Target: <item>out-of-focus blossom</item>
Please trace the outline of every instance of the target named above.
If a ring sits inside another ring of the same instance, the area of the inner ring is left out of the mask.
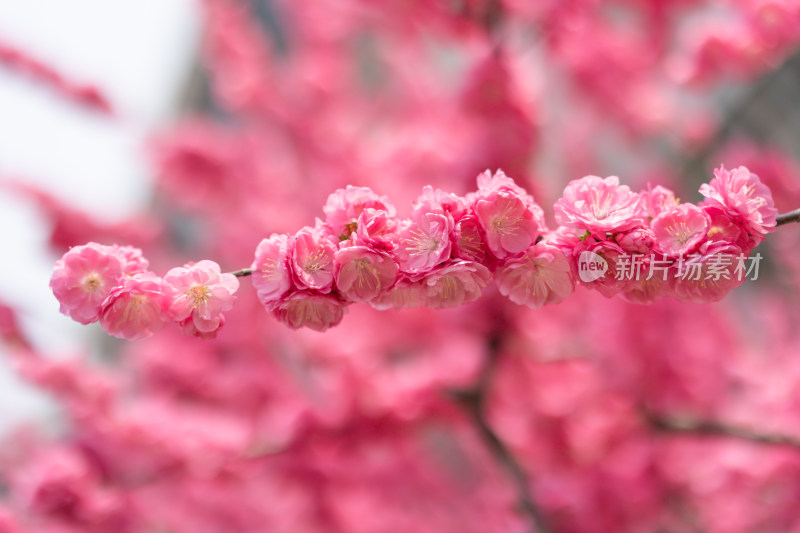
[[[122,265],[123,271],[125,275],[132,275],[147,272],[149,267],[149,261],[143,255],[141,249],[130,246],[122,246],[115,244],[111,246],[111,250],[120,260]]]

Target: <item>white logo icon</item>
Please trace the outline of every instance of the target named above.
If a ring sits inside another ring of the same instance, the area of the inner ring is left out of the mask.
[[[583,282],[588,283],[594,281],[603,277],[608,269],[608,263],[603,257],[591,251],[584,251],[579,255],[578,266],[578,271],[579,277]]]

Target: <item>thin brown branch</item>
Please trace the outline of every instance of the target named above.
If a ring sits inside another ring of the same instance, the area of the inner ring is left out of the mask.
[[[800,449],[800,438],[787,435],[764,432],[742,427],[709,420],[692,420],[668,417],[651,413],[644,413],[645,418],[650,426],[655,430],[663,433],[692,435],[704,437],[714,437],[733,438],[763,445],[786,446]]]
[[[800,222],[800,208],[792,211],[785,213],[777,215],[776,219],[777,221],[777,226],[779,226],[791,223]]]
[[[234,276],[239,277],[244,277],[252,275],[252,269],[248,268],[244,268],[233,272],[231,272]]]
[[[536,502],[530,489],[530,478],[516,458],[498,435],[491,427],[487,419],[485,411],[485,404],[489,386],[499,357],[499,339],[492,339],[489,356],[474,386],[468,390],[453,391],[453,395],[469,416],[487,447],[492,455],[506,471],[515,485],[520,507],[530,521],[531,527],[531,532],[546,533],[553,533],[542,510]]]

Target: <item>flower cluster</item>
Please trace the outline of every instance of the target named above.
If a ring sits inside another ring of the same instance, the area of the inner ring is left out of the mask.
[[[705,199],[699,204],[679,203],[671,191],[659,185],[637,193],[620,184],[617,177],[602,178],[590,176],[571,182],[554,206],[556,220],[562,225],[549,238],[569,259],[574,273],[589,288],[596,289],[608,297],[621,293],[628,300],[639,303],[649,303],[669,294],[682,301],[709,302],[721,300],[730,289],[743,282],[739,266],[767,233],[775,230],[777,213],[769,189],[744,166],[729,171],[720,166],[711,182],[699,188]],[[644,272],[636,277],[623,275],[623,270],[631,266],[631,258],[638,260],[637,269]],[[595,267],[594,260],[602,267],[596,275],[583,275]]]
[[[266,309],[291,327],[323,331],[339,323],[349,303],[364,302],[377,309],[426,307],[443,309],[476,301],[494,278],[500,293],[515,303],[535,308],[567,299],[578,282],[609,297],[619,294],[636,303],[650,303],[667,294],[683,301],[708,302],[718,300],[743,281],[740,263],[776,224],[776,212],[770,190],[744,166],[730,171],[720,167],[711,182],[699,188],[705,199],[699,204],[679,203],[672,191],[658,185],[636,194],[614,177],[589,176],[570,182],[553,208],[559,228],[548,232],[542,210],[530,195],[501,171],[479,175],[477,190],[463,197],[426,186],[413,204],[410,218],[399,218],[390,200],[365,187],[349,186],[330,195],[323,209],[325,218],[292,234],[274,234],[259,243],[251,269],[257,296]],[[179,323],[188,334],[213,337],[233,303],[238,282],[234,274],[221,274],[218,265],[210,260],[170,271],[162,280],[146,270],[147,264],[137,249],[90,244],[71,249],[57,264],[51,285],[64,313],[84,324],[98,320],[110,334],[129,339],[150,335],[170,319]],[[643,276],[625,276],[623,270],[632,267],[631,259]]]
[[[517,302],[535,307],[560,301],[571,293],[573,284],[566,258],[553,246],[537,242],[547,230],[542,210],[526,192],[500,170],[493,175],[488,171],[478,176],[478,190],[463,197],[426,186],[413,205],[410,218],[397,218],[395,208],[389,200],[364,187],[348,187],[331,194],[324,208],[326,219],[290,235],[275,234],[259,243],[252,268],[254,285],[262,303],[279,318],[294,328],[305,326],[321,331],[340,322],[346,305],[355,302],[365,302],[378,309],[417,307],[445,308],[458,306],[477,300],[494,275],[499,276],[501,292]]]
[[[136,339],[146,337],[159,330],[170,320],[176,321],[189,334],[205,338],[213,337],[224,322],[223,312],[232,308],[239,282],[234,275],[221,273],[218,263],[205,260],[192,265],[171,269],[163,279],[148,270],[149,264],[139,249],[115,245],[107,246],[93,242],[70,249],[57,263],[49,284],[60,304],[60,311],[83,324],[98,322],[109,334],[126,339]]]

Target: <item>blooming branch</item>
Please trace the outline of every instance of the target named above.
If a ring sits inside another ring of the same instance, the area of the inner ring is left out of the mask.
[[[720,166],[712,180],[699,188],[705,199],[698,204],[679,203],[672,191],[658,185],[636,193],[613,177],[589,176],[570,182],[553,208],[559,228],[548,231],[543,211],[533,198],[501,171],[479,175],[476,190],[463,197],[427,186],[413,205],[410,218],[398,218],[391,200],[365,187],[348,187],[332,193],[324,207],[325,218],[292,234],[273,234],[258,245],[252,266],[224,275],[215,262],[204,261],[171,271],[163,281],[150,271],[139,250],[91,243],[71,250],[57,263],[51,285],[64,313],[83,323],[99,320],[108,332],[127,339],[150,335],[170,319],[180,323],[188,333],[208,338],[225,322],[223,313],[231,308],[240,277],[249,276],[263,306],[291,328],[307,327],[321,332],[339,323],[351,303],[366,303],[376,309],[425,307],[436,308],[456,307],[476,300],[493,280],[501,293],[515,303],[533,308],[559,303],[571,295],[578,284],[609,297],[616,295],[635,303],[651,303],[665,296],[701,303],[720,300],[758,267],[758,255],[747,268],[752,250],[779,224],[800,220],[800,211],[778,216],[770,190],[744,166],[730,171]]]

